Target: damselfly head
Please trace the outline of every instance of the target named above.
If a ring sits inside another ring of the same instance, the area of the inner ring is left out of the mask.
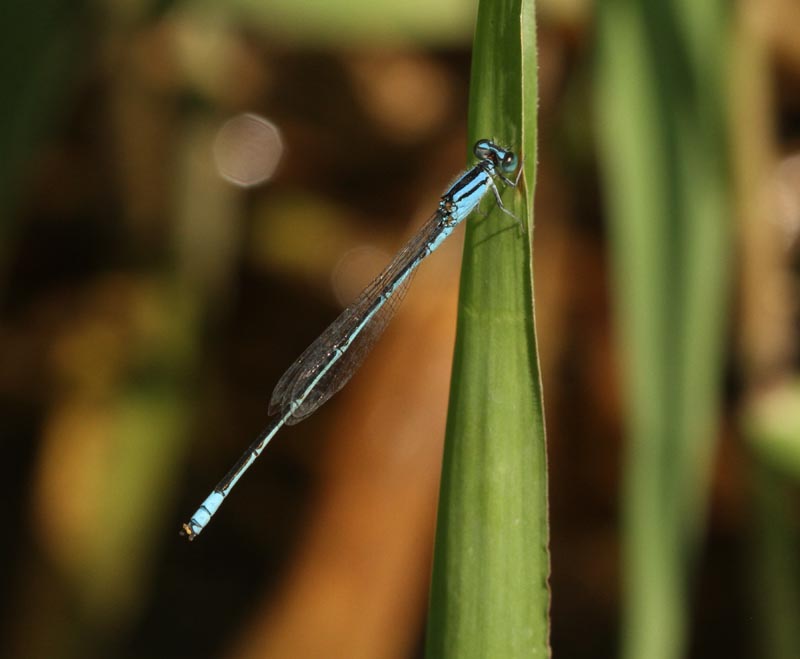
[[[516,170],[518,163],[518,158],[514,152],[501,148],[488,139],[482,139],[477,142],[474,147],[474,154],[480,160],[487,160],[500,169],[505,173],[510,174]]]

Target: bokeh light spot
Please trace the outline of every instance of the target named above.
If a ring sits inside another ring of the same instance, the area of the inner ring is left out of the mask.
[[[279,130],[273,123],[262,117],[248,113],[231,118],[219,129],[214,146],[214,155],[215,165],[220,176],[233,184],[243,187],[249,187],[261,184],[272,177],[281,159],[283,152],[283,145]]]

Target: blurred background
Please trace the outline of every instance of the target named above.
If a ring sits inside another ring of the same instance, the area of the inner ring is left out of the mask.
[[[214,657],[421,657],[455,321],[462,229],[424,264],[395,320],[352,383],[308,421],[283,430],[197,542],[186,543],[177,530],[265,424],[271,390],[283,372],[430,214],[443,190],[465,164],[470,50],[476,3],[244,0],[224,3],[124,0],[9,2],[0,29],[0,415],[3,522],[0,549],[0,656],[13,658]],[[711,468],[710,510],[689,599],[691,657],[788,656],[797,639],[797,476],[800,471],[797,284],[800,225],[800,10],[789,0],[741,1],[730,6],[730,153],[731,303],[725,313],[717,452]],[[626,415],[620,384],[621,346],[615,342],[609,235],[592,100],[598,36],[594,5],[587,0],[539,0],[540,139],[534,245],[537,318],[549,440],[554,655],[566,657],[613,657],[620,647],[620,486]],[[785,616],[783,650],[771,653],[764,610]]]

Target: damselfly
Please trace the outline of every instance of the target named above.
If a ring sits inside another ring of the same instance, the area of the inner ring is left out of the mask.
[[[269,407],[273,419],[195,512],[189,522],[183,525],[181,533],[192,540],[201,533],[233,487],[283,425],[291,425],[309,416],[347,383],[382,333],[404,296],[415,270],[425,257],[432,253],[477,206],[487,192],[491,190],[500,209],[517,220],[502,204],[497,182],[516,187],[522,168],[513,182],[507,177],[518,168],[518,159],[514,152],[502,148],[484,138],[476,143],[473,150],[478,163],[458,178],[441,198],[437,210],[429,220],[361,294],[289,368],[281,378],[274,389]]]

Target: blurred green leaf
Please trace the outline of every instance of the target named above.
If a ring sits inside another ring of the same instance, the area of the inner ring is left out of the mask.
[[[428,657],[525,657],[549,655],[549,572],[546,455],[540,379],[534,326],[530,245],[536,165],[537,64],[534,2],[526,1],[481,2],[474,48],[471,90],[470,142],[487,137],[518,150],[524,159],[524,189],[506,191],[504,204],[529,225],[524,235],[513,220],[498,210],[493,199],[487,202],[488,217],[476,216],[468,222],[461,282],[458,324],[439,508],[427,643]]]
[[[800,628],[797,623],[800,606],[800,566],[797,559],[800,545],[796,511],[796,489],[791,479],[769,462],[756,460],[753,481],[754,506],[756,523],[752,538],[754,554],[751,563],[755,596],[750,606],[759,624],[760,638],[757,655],[768,659],[792,659],[800,656]]]
[[[307,0],[301,3],[290,0],[275,0],[268,2],[257,0],[233,0],[224,4],[222,11],[245,21],[254,29],[261,28],[273,37],[279,37],[289,42],[334,45],[351,47],[357,44],[379,44],[384,47],[393,42],[398,45],[411,43],[442,44],[464,43],[468,39],[474,20],[474,1],[448,0],[437,2],[414,0],[408,2],[376,3],[369,0]],[[221,4],[206,0],[195,0],[193,5],[199,9],[217,13],[221,12]]]
[[[751,562],[755,597],[752,607],[760,623],[760,656],[772,659],[789,659],[800,655],[800,630],[796,623],[800,610],[800,567],[797,560],[800,537],[796,513],[796,484],[800,478],[800,381],[795,380],[776,387],[760,395],[746,410],[743,421],[745,435],[754,453],[754,477],[752,483],[754,498],[753,558]]]
[[[11,2],[4,5],[0,27],[0,155],[0,213],[3,217],[0,227],[0,245],[8,240],[14,208],[19,198],[23,171],[34,150],[56,117],[64,112],[64,95],[79,68],[81,24],[84,15],[82,2],[70,2],[66,0],[43,0],[35,3]]]
[[[609,211],[614,262],[614,289],[628,409],[629,441],[623,495],[624,523],[624,604],[623,655],[632,659],[683,656],[686,650],[689,572],[705,516],[710,462],[713,454],[721,376],[728,289],[729,247],[731,226],[727,164],[726,69],[728,22],[724,3],[648,2],[644,0],[607,0],[601,3],[598,18],[599,49],[596,88],[599,118],[598,129]]]
[[[745,432],[751,444],[765,462],[769,463],[776,470],[800,480],[800,382],[796,381],[775,389],[763,395],[751,405],[744,419]]]

